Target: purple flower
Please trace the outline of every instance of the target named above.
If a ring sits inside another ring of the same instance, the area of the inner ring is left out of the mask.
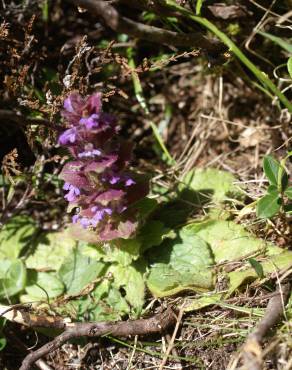
[[[92,128],[100,126],[99,125],[99,121],[98,123],[99,115],[97,114],[92,114],[92,115],[86,118],[81,118],[79,122],[80,124],[85,126],[87,130],[91,130]]]
[[[112,214],[112,210],[110,208],[106,208],[92,207],[94,210],[95,208],[94,213],[93,220],[97,221],[98,222],[102,220],[106,214],[110,215]]]
[[[59,141],[58,139],[59,144],[63,145],[67,145],[69,143],[73,144],[76,140],[77,134],[77,130],[74,126],[73,128],[68,129],[62,133],[59,137]]]
[[[68,190],[68,193],[63,197],[66,199],[70,202],[74,202],[76,199],[80,194],[80,190],[76,187],[72,185],[67,182],[66,181],[63,187],[64,190]]]
[[[65,110],[66,110],[71,113],[75,112],[74,111],[74,109],[72,105],[71,99],[70,97],[66,99],[65,98],[64,105]]]
[[[121,177],[119,176],[114,175],[114,176],[111,177],[109,181],[109,183],[113,185],[118,183],[120,181]]]
[[[95,206],[91,208],[92,213],[93,211],[93,216],[91,217],[83,217],[80,219],[79,215],[76,215],[77,217],[71,220],[75,223],[79,221],[77,220],[80,220],[80,223],[84,229],[90,226],[95,227],[97,227],[100,222],[104,219],[105,215],[110,215],[112,214],[112,210],[109,208],[102,208],[98,206]]]
[[[129,178],[125,181],[125,186],[128,186],[126,187],[133,185],[137,183],[133,180],[134,179]]]
[[[79,153],[78,156],[80,158],[89,158],[97,156],[101,156],[102,152],[98,149],[94,149],[93,144],[89,143],[90,144],[86,144],[84,149],[85,149],[84,151]]]
[[[101,155],[101,151],[100,151],[96,149],[93,150],[85,151],[78,154],[78,157],[81,158],[88,158],[92,157],[99,156]]]
[[[88,228],[90,226],[90,222],[88,218],[84,217],[83,216],[80,220],[80,224],[84,227],[82,228]]]
[[[77,213],[76,215],[73,215],[72,219],[72,223],[77,223],[80,217]]]

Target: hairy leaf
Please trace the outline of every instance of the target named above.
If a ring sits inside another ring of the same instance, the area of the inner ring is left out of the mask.
[[[12,218],[5,224],[0,232],[0,258],[17,258],[21,252],[24,248],[31,249],[35,248],[36,237],[38,231],[35,224],[32,219],[26,216],[17,216]]]
[[[66,288],[66,293],[71,295],[72,294],[77,294],[84,288],[95,280],[105,271],[106,265],[82,254],[76,249],[72,254],[65,259],[62,265],[59,270],[59,275]]]
[[[119,264],[112,265],[109,271],[113,274],[114,280],[113,285],[118,289],[123,288],[126,294],[125,297],[126,300],[134,310],[136,314],[140,313],[144,304],[145,286],[143,275],[146,269],[144,265],[140,263],[140,266],[136,265],[128,266],[123,266]]]
[[[239,225],[232,221],[218,220],[207,220],[205,221],[191,224],[188,227],[192,228],[194,232],[209,244],[213,253],[216,263],[220,263],[224,261],[230,261],[237,260],[252,253],[265,250],[267,246],[265,241],[254,237],[240,225]]]
[[[171,238],[175,237],[175,235],[174,231],[169,228],[165,227],[163,223],[159,221],[153,220],[149,220],[142,228],[138,236],[138,240],[140,240],[142,245],[142,250],[145,251],[151,248],[151,247],[160,245],[163,241],[163,240],[167,238]]]
[[[149,250],[150,260],[153,261],[147,281],[148,288],[154,296],[159,297],[175,294],[183,290],[189,289],[197,291],[204,291],[212,288],[213,284],[213,274],[210,267],[213,263],[211,252],[206,242],[196,235],[196,233],[190,228],[185,227],[179,231],[176,239],[164,241],[162,245],[157,249],[153,248]]]
[[[232,174],[230,173],[212,168],[205,169],[199,169],[193,170],[187,173],[179,187],[180,192],[187,189],[197,192],[198,196],[193,195],[194,200],[192,200],[195,204],[199,202],[204,203],[211,201],[218,203],[220,203],[231,197],[237,198],[242,197],[242,192],[240,188],[233,184],[236,180]]]
[[[64,286],[63,284],[56,275],[56,273],[48,272],[38,272],[35,282],[30,285],[26,286],[25,290],[27,294],[27,298],[31,301],[38,300],[46,301],[51,298],[55,298],[61,295],[64,291]]]
[[[265,276],[268,274],[278,271],[282,269],[288,269],[292,267],[292,251],[287,251],[280,254],[269,257],[269,258],[261,263],[263,274]],[[233,271],[228,274],[230,284],[229,287],[229,294],[233,293],[237,289],[246,281],[253,281],[258,278],[258,274],[254,268],[249,268],[245,270]]]
[[[0,298],[4,298],[7,299],[12,296],[20,292],[24,289],[26,282],[26,275],[27,277],[26,269],[22,261],[18,260],[12,260],[4,259],[0,261]]]
[[[76,241],[69,236],[67,231],[61,231],[63,232],[48,233],[44,233],[38,238],[35,249],[31,255],[26,259],[26,266],[31,269],[43,269],[58,270],[63,262],[64,258],[72,253],[72,249],[77,245]]]

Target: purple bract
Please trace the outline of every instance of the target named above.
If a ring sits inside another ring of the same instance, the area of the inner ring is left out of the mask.
[[[60,178],[65,181],[64,188],[67,192],[65,198],[69,203],[69,210],[75,209],[75,213],[72,218],[72,223],[74,230],[74,236],[81,239],[98,242],[120,238],[127,238],[134,234],[138,225],[134,203],[146,195],[148,191],[148,184],[136,174],[125,170],[131,158],[132,145],[122,140],[118,134],[119,128],[114,117],[102,111],[101,94],[96,93],[88,97],[83,97],[76,93],[72,93],[64,102],[64,108],[62,115],[68,124],[66,130],[59,136],[58,143],[68,148],[73,159],[66,163],[61,171]]]

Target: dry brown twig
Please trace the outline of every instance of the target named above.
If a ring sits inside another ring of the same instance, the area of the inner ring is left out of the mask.
[[[105,23],[113,30],[117,32],[128,34],[135,37],[154,42],[168,45],[186,47],[199,47],[210,52],[220,52],[222,45],[220,42],[210,40],[201,33],[200,32],[192,33],[179,33],[148,25],[138,22],[132,20],[119,14],[119,13],[112,5],[105,1],[101,0],[67,0],[79,7],[86,9],[104,20]]]
[[[63,328],[64,332],[37,350],[27,355],[23,361],[20,370],[28,370],[38,360],[49,353],[61,347],[66,342],[74,338],[85,337],[98,337],[110,334],[114,336],[118,336],[123,337],[139,335],[147,335],[155,333],[160,333],[176,323],[176,315],[171,307],[165,311],[147,319],[141,319],[129,321],[113,322],[72,323],[62,319],[34,316],[26,312],[27,316],[23,320],[23,312],[17,312],[18,322],[22,320],[24,324],[34,327],[47,327],[56,328],[56,325]],[[39,322],[34,320],[32,326],[32,318],[41,320]],[[17,310],[13,310],[15,316]],[[8,313],[3,315],[7,318]]]
[[[241,358],[243,362],[243,367],[240,368],[243,370],[261,370],[263,367],[263,355],[261,346],[263,341],[269,330],[275,326],[279,322],[283,315],[284,311],[284,307],[288,300],[291,292],[291,286],[290,282],[285,284],[280,284],[277,290],[278,294],[271,298],[268,304],[264,315],[252,333],[248,337],[242,349],[240,354],[235,361],[236,362],[227,368],[231,369],[235,369],[237,361]]]

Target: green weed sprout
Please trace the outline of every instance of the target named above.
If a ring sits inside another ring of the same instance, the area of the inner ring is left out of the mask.
[[[270,155],[265,156],[263,162],[263,166],[264,172],[269,182],[269,185],[267,189],[267,193],[257,201],[256,213],[258,218],[268,219],[273,217],[280,212],[284,212],[286,214],[292,214],[292,206],[291,202],[292,196],[292,185],[289,186],[289,175],[285,165],[287,159],[292,155],[292,151],[284,158],[280,162]]]

